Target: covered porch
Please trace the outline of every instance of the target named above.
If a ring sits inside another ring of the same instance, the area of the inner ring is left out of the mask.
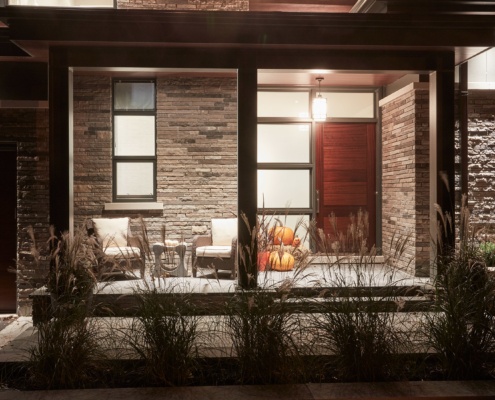
[[[435,204],[451,212],[455,203],[454,111],[455,67],[489,47],[464,32],[485,32],[490,38],[491,22],[482,16],[463,19],[464,33],[460,34],[457,23],[438,16],[410,19],[396,15],[345,15],[281,14],[179,13],[138,11],[135,19],[120,10],[87,11],[10,9],[8,14],[12,38],[49,66],[49,218],[58,231],[74,230],[88,218],[130,216],[135,231],[139,231],[139,216],[147,223],[152,244],[160,241],[163,226],[169,238],[191,244],[195,235],[209,232],[211,219],[246,216],[252,229],[263,209],[279,217],[302,218],[309,222],[328,215],[327,211],[319,213],[325,199],[321,192],[317,158],[322,146],[318,134],[327,125],[371,124],[375,143],[366,153],[374,156],[359,173],[373,167],[365,194],[360,193],[353,199],[366,197],[367,212],[374,215],[373,242],[382,254],[394,229],[413,232],[416,236],[408,254],[408,275],[431,276],[430,264],[435,248],[428,239],[436,236],[437,220]],[[155,101],[150,109],[140,110],[143,120],[154,117],[154,144],[152,154],[119,154],[115,138],[116,121],[134,112],[114,106],[116,84],[142,81],[154,82]],[[312,119],[310,100],[318,93],[365,93],[372,98],[372,114],[364,116],[329,116],[324,123]],[[259,136],[260,126],[284,126],[306,126],[304,148],[306,159],[294,160],[300,141],[292,142],[291,159],[260,160],[260,153],[271,145]],[[152,190],[139,198],[129,198],[116,187],[131,180],[118,178],[119,162],[151,164],[140,171],[149,173]],[[307,116],[262,114],[262,96],[267,93],[279,93],[281,97],[307,93]],[[419,123],[413,127],[411,148],[397,150],[392,140],[412,118]],[[260,175],[285,175],[273,181],[295,183],[294,175],[303,177],[289,190],[277,187],[278,197],[267,193],[273,184],[261,185]],[[238,283],[242,288],[258,281],[258,266],[254,263],[238,272]],[[420,178],[416,186],[394,185],[399,174],[408,170]],[[404,84],[392,94],[383,93],[383,88],[412,75],[417,81]],[[250,230],[238,223],[238,242],[243,246],[250,244]],[[410,102],[404,121],[394,114],[397,104]],[[87,24],[99,27],[97,40],[84,28]],[[409,159],[394,163],[397,151],[408,152]],[[59,20],[58,31],[48,30],[46,20]],[[304,194],[304,204],[296,204],[293,194]],[[315,77],[325,76],[321,90],[315,85]],[[333,151],[339,150],[339,138],[334,135]],[[358,187],[348,180],[340,187]],[[406,197],[411,208],[394,195]],[[404,29],[417,32],[403,37]],[[149,23],[149,29],[141,30],[143,21]],[[354,210],[345,209],[342,218]],[[275,202],[264,206],[264,199]],[[452,235],[444,243],[453,243]],[[334,180],[330,187],[340,186]],[[370,33],[370,20],[375,27]]]

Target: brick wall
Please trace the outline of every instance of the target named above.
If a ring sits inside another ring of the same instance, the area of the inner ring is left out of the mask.
[[[409,240],[398,266],[414,274],[421,275],[427,274],[429,270],[429,251],[430,247],[429,232],[429,119],[428,89],[424,85],[416,83],[408,86],[396,94],[388,97],[380,102],[382,118],[382,199],[382,224],[383,246],[384,255],[390,255],[390,244],[393,237],[405,238],[409,236]]]
[[[42,248],[48,237],[49,215],[48,139],[48,111],[41,109],[0,109],[0,122],[1,142],[17,142],[17,184],[18,188],[17,219],[18,271],[17,277],[18,297],[18,313],[25,316],[32,311],[28,297],[35,287],[40,287],[48,270],[48,264],[46,253],[42,253],[42,258],[38,266],[31,253],[31,243],[26,228],[32,225],[38,243]]]
[[[196,10],[201,11],[249,11],[249,0],[117,0],[117,9],[140,9],[163,10],[185,10],[192,11]]]
[[[468,138],[469,142],[468,151],[469,163],[468,167],[469,179],[469,204],[472,211],[472,219],[474,223],[482,225],[489,224],[495,227],[495,90],[469,90],[468,101]]]
[[[75,74],[73,82],[74,103],[74,214],[76,226],[81,226],[86,218],[102,216],[104,203],[112,201],[112,117],[111,112],[112,106],[111,99],[112,93],[111,78],[107,76],[82,76]]]
[[[185,238],[189,243],[194,234],[207,232],[212,217],[229,217],[235,215],[237,208],[237,99],[235,77],[165,77],[157,79],[157,201],[165,204],[162,212],[118,212],[133,217],[133,230],[139,230],[137,217],[141,214],[146,224],[151,242],[159,241],[161,228],[165,225],[167,238],[176,239]],[[111,162],[112,148],[111,111],[111,77],[76,75],[74,77],[74,164],[75,220],[77,224],[83,223],[85,218],[101,216],[116,216],[117,212],[103,212],[104,203],[112,202],[112,166]]]

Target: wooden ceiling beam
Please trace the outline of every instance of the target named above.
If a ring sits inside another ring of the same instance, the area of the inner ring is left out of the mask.
[[[309,4],[298,4],[284,3],[286,4],[279,3],[275,4],[269,2],[265,3],[261,3],[254,5],[250,5],[250,11],[277,12],[289,12],[312,13],[348,13],[352,7],[344,6],[327,5]]]
[[[348,13],[353,7],[356,0],[250,0],[249,5],[250,11],[270,11],[293,12],[304,12],[327,13]]]

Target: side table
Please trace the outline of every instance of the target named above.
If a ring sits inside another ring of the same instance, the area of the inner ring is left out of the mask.
[[[187,270],[184,260],[187,247],[187,243],[173,240],[166,240],[165,243],[154,243],[152,247],[155,258],[155,266],[154,270],[152,274],[153,277],[160,277],[163,271],[167,271],[177,277],[188,277]],[[172,269],[165,268],[162,263],[161,256],[165,251],[170,252],[175,252],[179,257],[179,261],[177,267]]]

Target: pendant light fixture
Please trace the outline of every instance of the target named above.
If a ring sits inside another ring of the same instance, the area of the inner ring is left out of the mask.
[[[316,79],[318,82],[318,91],[317,95],[314,99],[313,97],[312,108],[313,121],[325,121],[327,117],[327,99],[321,96],[321,81],[325,78],[321,77],[317,77]]]

